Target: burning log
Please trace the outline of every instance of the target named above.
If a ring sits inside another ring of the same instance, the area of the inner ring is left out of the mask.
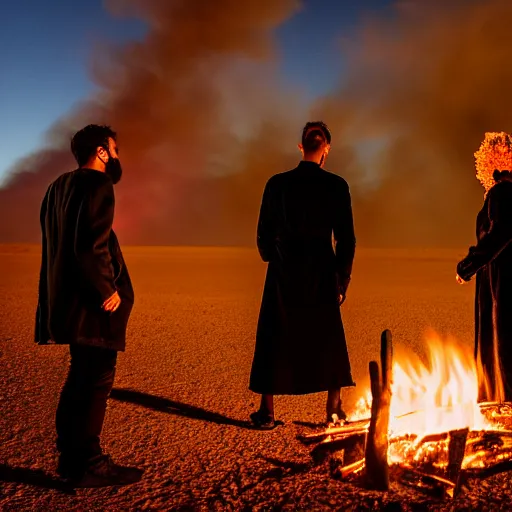
[[[498,411],[502,411],[507,414],[511,414],[509,413],[512,412],[512,403],[510,402],[481,402],[480,401],[479,406],[481,410],[491,409],[495,409]]]
[[[342,436],[338,436],[334,439],[328,439],[316,445],[311,452],[311,456],[316,464],[320,464],[327,460],[334,460],[337,466],[344,466],[362,458],[364,455],[364,449],[366,432],[361,432],[357,434],[353,433]]]
[[[408,465],[398,465],[393,468],[399,482],[405,485],[427,494],[439,497],[448,497],[452,498],[454,496],[455,484],[451,481],[435,475],[423,473]]]
[[[461,481],[460,475],[465,454],[466,444],[469,431],[469,427],[464,429],[456,430],[450,432],[450,439],[448,449],[448,457],[447,478],[454,483],[454,487],[453,496],[455,496],[459,493]]]
[[[425,370],[416,374],[397,365],[394,400],[401,406],[393,408],[402,414],[395,414],[391,423],[390,412],[392,369],[392,347],[391,332],[384,331],[381,338],[381,363],[370,362],[370,373],[372,398],[371,417],[353,422],[335,422],[323,431],[299,437],[304,444],[316,444],[311,453],[316,462],[329,461],[332,476],[344,479],[364,469],[364,479],[367,487],[377,490],[388,490],[390,473],[403,484],[440,497],[455,497],[463,486],[475,478],[484,478],[502,471],[508,471],[512,466],[512,403],[476,403],[477,377],[469,365],[466,371],[462,365],[450,365],[444,362],[454,360],[448,356],[454,351],[447,350],[437,355],[435,371]],[[356,418],[361,418],[365,411],[364,406],[370,402],[369,397],[358,406]]]
[[[507,428],[512,428],[512,403],[508,402],[499,403],[497,402],[486,402],[479,404],[481,412],[493,423],[498,424]]]
[[[483,451],[488,452],[494,452],[498,450],[508,449],[512,449],[512,432],[508,431],[500,431],[488,430],[490,431],[474,432],[470,432],[468,441],[467,442],[467,455],[476,454]]]
[[[346,421],[343,425],[336,427],[327,427],[327,431],[331,433],[335,433],[339,431],[342,432],[349,429],[353,429],[364,428],[368,429],[370,421],[370,418],[354,421]]]
[[[503,472],[512,471],[512,453],[511,453],[501,455],[503,460],[499,460],[493,464],[488,464],[486,467],[474,469],[468,469],[464,471],[467,477],[477,478],[484,479],[495,475]]]
[[[370,362],[369,368],[371,383],[372,401],[371,416],[365,451],[366,483],[370,488],[378,490],[389,490],[388,448],[389,444],[388,434],[390,411],[392,372],[392,339],[390,330],[382,332],[381,341],[381,355],[382,381],[380,374],[378,363],[374,361]]]
[[[339,473],[341,478],[344,479],[351,475],[360,471],[365,468],[365,459],[363,458],[353,463],[348,465],[341,468],[340,467]]]
[[[332,439],[337,440],[339,436],[344,437],[351,435],[360,435],[368,432],[369,423],[368,419],[363,421],[361,421],[350,423],[346,423],[345,425],[338,427],[328,428],[320,432],[317,432],[310,434],[296,436],[300,441],[305,444],[317,443]]]

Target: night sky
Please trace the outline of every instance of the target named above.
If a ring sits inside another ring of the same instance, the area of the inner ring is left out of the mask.
[[[85,99],[95,88],[89,77],[88,62],[93,48],[105,41],[120,42],[143,38],[145,31],[145,25],[139,20],[112,16],[105,8],[101,0],[74,0],[69,2],[61,0],[19,0],[15,2],[1,2],[2,29],[0,33],[0,110],[3,119],[0,125],[0,182],[15,161],[44,143],[45,130],[68,111],[76,102]],[[384,16],[388,0],[303,0],[301,9],[278,29],[276,34],[280,56],[279,68],[284,79],[292,82],[312,99],[332,90],[343,77],[343,55],[341,49],[341,38],[350,36],[351,30],[367,11],[382,11]]]

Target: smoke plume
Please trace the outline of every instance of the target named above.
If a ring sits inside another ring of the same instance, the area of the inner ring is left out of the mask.
[[[298,111],[298,102],[284,90],[277,73],[278,57],[273,38],[275,29],[299,7],[295,0],[247,0],[243,6],[235,0],[111,0],[106,6],[117,15],[136,15],[146,22],[148,30],[144,40],[119,47],[98,47],[93,53],[91,73],[99,92],[55,125],[48,135],[48,148],[38,152],[19,163],[0,195],[0,211],[3,220],[0,229],[0,241],[37,241],[39,237],[38,214],[42,197],[51,180],[74,167],[69,148],[70,136],[89,122],[110,124],[116,131],[125,174],[116,189],[117,203],[115,225],[123,242],[144,244],[243,243],[240,231],[245,224],[255,225],[258,205],[254,205],[245,221],[232,210],[240,205],[243,214],[247,207],[242,196],[253,186],[261,191],[267,176],[282,169],[283,160],[261,157],[273,147],[256,147],[254,140],[264,145],[268,130],[284,144],[290,143],[288,111]]]
[[[512,86],[512,69],[508,64],[512,33],[508,28],[512,20],[512,3],[505,0],[456,0],[436,2],[425,1],[396,1],[392,15],[384,20],[375,18],[365,21],[345,49],[348,60],[347,79],[337,92],[316,106],[317,117],[328,119],[336,136],[351,149],[357,148],[356,157],[345,165],[339,164],[353,188],[357,228],[368,245],[404,245],[463,246],[473,242],[475,218],[483,199],[483,190],[475,178],[474,154],[487,131],[512,131],[512,107],[507,99]]]
[[[48,135],[48,147],[21,161],[0,193],[0,241],[38,241],[38,209],[48,183],[62,172],[73,168],[68,141],[73,132],[90,122],[105,122],[118,131],[124,175],[117,189],[116,227],[122,243],[155,244],[252,244],[262,190],[267,177],[295,166],[299,156],[296,146],[304,121],[323,118],[333,132],[333,147],[326,167],[344,176],[351,186],[359,246],[466,245],[472,242],[475,217],[484,193],[475,178],[473,155],[486,131],[512,131],[508,91],[512,89],[512,69],[508,64],[512,38],[512,4],[507,0],[396,1],[385,18],[375,16],[362,19],[339,49],[346,62],[338,91],[308,106],[297,91],[282,82],[279,72],[279,56],[272,34],[299,6],[295,0],[246,0],[242,9],[236,0],[203,1],[163,0],[112,0],[107,4],[113,13],[140,16],[149,28],[144,40],[119,47],[99,48],[93,52],[91,72],[100,92],[56,124]]]

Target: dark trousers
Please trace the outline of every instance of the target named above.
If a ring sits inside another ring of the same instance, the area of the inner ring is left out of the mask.
[[[70,466],[79,466],[86,465],[87,461],[94,457],[102,454],[100,443],[100,436],[104,420],[108,398],[112,388],[114,380],[117,356],[117,351],[103,348],[74,344],[70,344],[71,361],[68,376],[61,393],[56,415],[57,441],[57,448],[60,453],[61,461]]]

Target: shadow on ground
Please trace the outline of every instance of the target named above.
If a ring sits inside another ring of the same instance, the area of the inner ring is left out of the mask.
[[[175,401],[169,399],[130,389],[115,388],[111,391],[110,398],[118,401],[136,404],[157,411],[195,419],[222,425],[227,425],[250,430],[262,430],[253,425],[250,421],[239,420],[232,418],[194,406]]]
[[[312,463],[301,463],[289,461],[284,461],[274,458],[262,456],[260,458],[273,465],[273,468],[260,477],[260,481],[262,481],[269,478],[280,479],[285,476],[292,476],[310,471],[312,467]]]
[[[67,494],[75,494],[74,489],[61,480],[55,478],[41,470],[35,470],[27,468],[15,468],[5,464],[0,464],[0,482],[7,482],[31,485],[44,488],[57,490]]]

